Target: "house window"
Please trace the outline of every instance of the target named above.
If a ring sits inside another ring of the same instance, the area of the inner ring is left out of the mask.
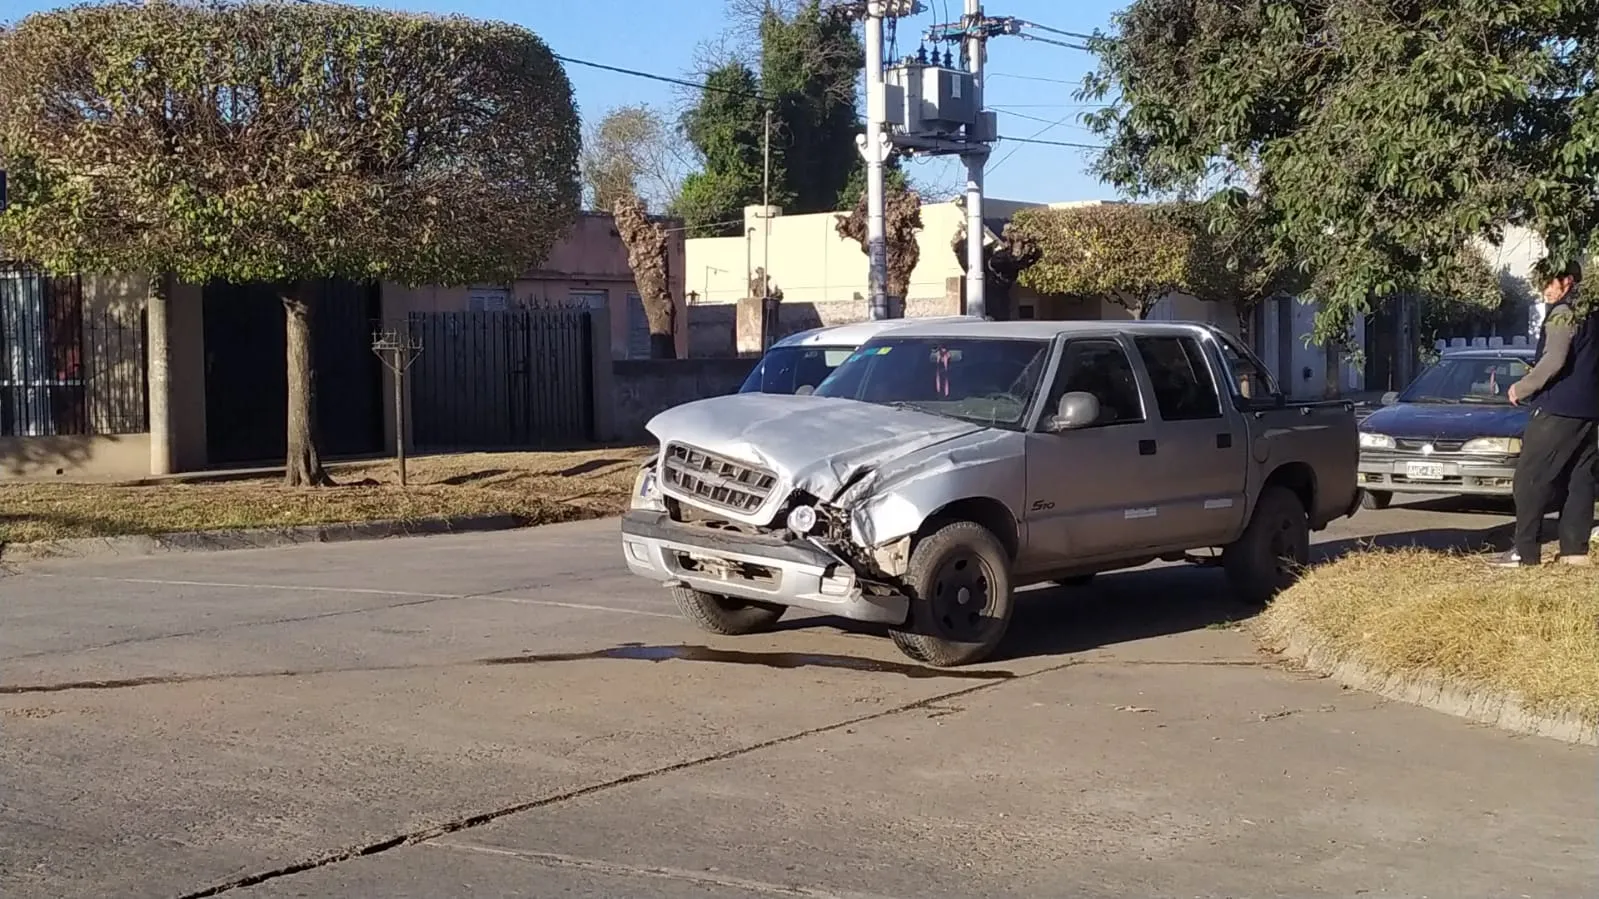
[[[508,306],[509,290],[502,288],[475,288],[470,291],[468,298],[468,310],[472,312],[504,312]]]
[[[608,304],[608,291],[587,289],[582,290],[574,289],[569,292],[569,298],[571,305],[593,310],[604,309]]]
[[[0,436],[47,436],[88,434],[82,365],[82,299],[76,278],[54,278],[35,270],[13,266],[0,267]]]

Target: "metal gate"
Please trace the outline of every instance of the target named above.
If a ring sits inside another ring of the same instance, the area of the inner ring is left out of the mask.
[[[285,317],[279,291],[271,285],[214,282],[204,287],[203,308],[208,461],[212,464],[238,464],[281,460],[287,446],[287,393]],[[369,455],[381,451],[383,442],[382,365],[370,348],[372,331],[381,309],[378,285],[336,281],[307,282],[302,288],[308,301],[315,307],[312,336],[320,451],[326,457]]]
[[[421,342],[421,351],[408,376],[413,445],[423,451],[571,446],[593,441],[593,321],[589,310],[581,308],[548,308],[492,312],[413,313],[410,319],[411,334]]]

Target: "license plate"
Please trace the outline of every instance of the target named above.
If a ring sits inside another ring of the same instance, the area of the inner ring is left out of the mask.
[[[1420,480],[1441,481],[1446,477],[1445,466],[1441,463],[1411,462],[1406,464],[1406,477],[1411,480]]]

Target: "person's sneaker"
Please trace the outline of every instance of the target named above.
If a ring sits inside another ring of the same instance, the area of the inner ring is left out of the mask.
[[[1506,568],[1535,567],[1538,562],[1523,562],[1521,557],[1517,551],[1511,550],[1494,556],[1489,559],[1489,564],[1494,567]]]
[[[1579,554],[1577,555],[1564,555],[1560,556],[1559,561],[1564,564],[1582,567],[1587,567],[1592,565],[1592,560],[1590,556],[1586,554]]]

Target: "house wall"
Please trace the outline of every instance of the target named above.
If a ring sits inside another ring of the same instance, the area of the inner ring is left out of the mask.
[[[667,360],[627,360],[614,362],[614,387],[611,395],[614,406],[614,423],[611,440],[646,440],[650,437],[644,427],[652,417],[668,408],[697,400],[736,392],[758,360],[750,357]]]
[[[867,260],[858,243],[839,236],[836,230],[838,212],[762,217],[762,206],[746,209],[743,236],[686,240],[686,285],[700,305],[732,304],[749,295],[754,270],[766,266],[774,289],[781,290],[784,304],[854,303],[861,310],[858,316],[847,321],[860,321],[867,317]],[[953,202],[923,205],[923,227],[917,236],[919,255],[904,300],[944,300],[949,277],[964,277],[951,243],[965,219],[964,211]],[[1001,200],[985,200],[984,211],[988,219],[1007,218],[1020,208],[1037,205]]]

